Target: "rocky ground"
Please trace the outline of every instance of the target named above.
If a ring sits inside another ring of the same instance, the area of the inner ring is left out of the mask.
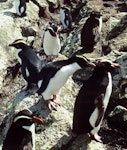
[[[1,145],[11,122],[13,115],[20,110],[27,107],[40,117],[44,118],[45,122],[43,126],[36,125],[36,150],[68,150],[107,150],[123,150],[127,149],[127,131],[126,127],[127,123],[127,105],[126,90],[122,93],[120,93],[120,87],[126,87],[127,61],[127,12],[127,7],[122,0],[111,1],[107,0],[89,0],[85,6],[81,10],[76,23],[74,21],[74,29],[68,35],[60,33],[62,48],[58,58],[59,59],[66,59],[66,57],[70,57],[74,52],[80,49],[80,32],[85,21],[89,15],[90,11],[94,9],[101,11],[103,16],[103,24],[101,40],[96,49],[92,54],[86,54],[86,56],[93,59],[106,58],[117,61],[121,64],[121,69],[113,74],[113,92],[108,109],[105,116],[101,129],[99,133],[102,137],[104,143],[99,143],[88,138],[87,135],[82,135],[69,144],[67,144],[71,138],[71,132],[73,112],[74,101],[79,89],[80,89],[81,83],[76,79],[86,79],[88,75],[88,69],[74,75],[72,80],[71,76],[57,96],[63,105],[55,111],[50,112],[43,101],[42,98],[20,90],[23,85],[23,79],[20,71],[15,79],[12,79],[12,71],[17,62],[15,55],[15,49],[9,49],[8,44],[19,38],[22,38],[38,52],[43,51],[42,44],[43,30],[50,21],[54,21],[60,24],[59,17],[59,11],[57,11],[41,18],[38,15],[39,9],[31,0],[27,5],[27,16],[21,18],[15,16],[14,2],[12,1],[0,0],[0,70],[0,134],[0,143]],[[41,5],[46,1],[42,0],[38,1]],[[102,49],[105,55],[106,56],[102,56]],[[56,3],[57,5],[57,0],[52,2]],[[73,3],[73,7],[77,6]],[[44,59],[42,55],[40,59]],[[31,33],[31,28],[33,32]]]

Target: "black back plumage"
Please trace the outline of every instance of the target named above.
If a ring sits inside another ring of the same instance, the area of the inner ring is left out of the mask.
[[[71,12],[67,9],[63,10],[65,11],[65,20],[64,20],[66,25],[67,25],[70,30],[72,26],[72,17]]]
[[[44,64],[39,58],[36,54],[34,50],[29,46],[22,42],[19,41],[22,39],[19,39],[15,41],[11,44],[8,46],[13,46],[18,49],[22,49],[21,50],[18,54],[19,58],[20,56],[21,62],[21,66],[22,74],[24,78],[28,83],[28,84],[33,83],[37,83],[38,79],[38,75],[42,68]],[[28,69],[29,75],[30,76],[27,76],[26,69]]]
[[[91,52],[93,51],[93,48],[96,43],[95,39],[95,35],[98,40],[99,40],[100,35],[99,35],[98,30],[99,24],[99,20],[95,18],[97,17],[98,18],[101,16],[100,13],[96,13],[98,12],[94,13],[94,12],[92,13],[91,13],[90,17],[87,19],[82,29],[81,34],[81,46],[83,47],[84,53]]]
[[[75,57],[72,57],[66,60],[57,61],[53,62],[50,63],[45,65],[45,67],[43,67],[41,71],[39,76],[40,80],[43,80],[42,84],[37,93],[40,94],[45,90],[51,78],[55,75],[57,71],[61,69],[62,67],[70,64],[76,62],[80,65],[81,68],[86,67],[90,65],[90,61],[85,57],[81,57],[83,58],[77,56],[73,56]]]
[[[20,0],[19,11],[21,14],[21,10],[22,6],[24,9],[23,13],[21,15],[22,17],[26,15],[26,0]]]
[[[98,63],[93,72],[93,74],[88,80],[84,82],[82,87],[81,88],[77,97],[76,98],[75,106],[74,107],[73,126],[73,132],[77,134],[86,133],[90,132],[93,129],[89,122],[89,119],[91,115],[95,108],[96,106],[99,110],[99,113],[98,118],[96,121],[95,126],[98,126],[104,114],[103,100],[105,95],[106,89],[109,82],[108,73],[109,72],[114,69],[117,65],[113,67],[110,63],[102,62],[103,63]]]
[[[23,150],[24,145],[27,149],[32,150],[32,135],[30,131],[25,130],[25,129],[21,127],[24,126],[28,126],[32,125],[33,122],[29,119],[23,118],[20,119],[15,122],[13,122],[9,130],[8,131],[8,132],[4,141],[3,144],[2,150]],[[32,113],[27,110],[24,110],[20,112],[16,115],[15,114],[14,120],[17,117],[21,116],[25,116],[32,117]]]

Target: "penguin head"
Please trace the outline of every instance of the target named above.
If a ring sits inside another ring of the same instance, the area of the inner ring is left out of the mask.
[[[113,63],[112,61],[105,59],[104,60],[100,60],[96,65],[96,67],[106,71],[111,71],[115,69],[115,68],[119,68],[121,66],[117,63]]]
[[[21,111],[14,116],[13,120],[13,124],[14,124],[19,127],[27,126],[31,126],[34,122],[35,123],[43,124],[45,122],[43,120],[33,115],[31,111],[26,109],[25,109]]]
[[[92,11],[90,15],[90,18],[94,18],[99,20],[102,15],[99,11]]]
[[[72,57],[69,59],[71,62],[77,62],[81,68],[88,67],[93,67],[97,66],[84,56],[82,55],[76,55]]]
[[[21,48],[26,44],[24,40],[22,39],[18,39],[16,40],[12,43],[8,45],[14,47],[16,48],[19,49]]]
[[[61,9],[64,11],[69,12],[71,10],[69,8],[65,6],[61,6],[60,10]]]
[[[56,37],[57,36],[57,32],[58,28],[57,25],[54,24],[46,28],[46,31],[49,31],[52,36]]]

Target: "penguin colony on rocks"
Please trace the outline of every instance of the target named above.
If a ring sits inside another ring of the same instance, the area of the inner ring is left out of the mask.
[[[112,90],[112,78],[111,71],[116,68],[120,67],[119,64],[112,62],[108,60],[104,60],[97,63],[93,63],[82,55],[75,55],[72,57],[65,60],[51,62],[56,58],[61,49],[60,40],[58,34],[58,26],[52,25],[47,27],[44,33],[43,40],[43,46],[44,52],[48,58],[49,62],[44,64],[42,60],[38,57],[34,50],[29,46],[21,39],[16,40],[12,43],[8,45],[16,48],[17,57],[20,63],[23,77],[26,83],[26,89],[30,89],[31,84],[35,84],[39,87],[37,91],[38,95],[42,95],[44,100],[48,101],[48,106],[50,110],[57,108],[58,102],[56,98],[56,94],[60,89],[66,82],[70,76],[78,70],[87,67],[94,67],[93,75],[86,81],[83,84],[76,99],[74,108],[73,125],[73,130],[74,135],[78,135],[84,133],[90,133],[91,137],[100,142],[102,142],[98,134],[110,97]],[[9,150],[26,149],[35,150],[35,143],[34,122],[43,123],[41,119],[35,117],[27,109],[18,113],[14,118],[11,126],[9,130],[3,143],[3,150]],[[102,18],[100,12],[92,12],[90,16],[86,21],[81,31],[81,44],[82,48],[81,52],[84,53],[93,52],[94,47],[99,40],[101,32],[102,24]],[[72,26],[72,18],[70,13],[68,9],[64,7],[60,7],[60,20],[62,24],[64,29],[70,29]],[[26,13],[26,0],[16,0],[16,12],[18,16],[23,17]]]

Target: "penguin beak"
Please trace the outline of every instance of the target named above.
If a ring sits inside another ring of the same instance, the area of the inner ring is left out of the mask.
[[[116,68],[120,68],[120,65],[118,63],[114,63],[113,62],[112,67]]]
[[[89,67],[95,68],[96,66],[94,63],[90,62],[88,64]]]
[[[7,46],[14,46],[14,44],[12,43]]]
[[[32,118],[32,122],[34,122],[35,124],[35,122],[40,124],[44,124],[44,121],[40,118],[35,116]]]

